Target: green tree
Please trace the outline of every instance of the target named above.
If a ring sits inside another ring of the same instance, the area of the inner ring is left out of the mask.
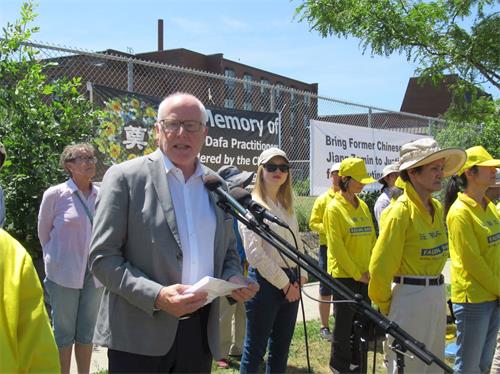
[[[457,147],[465,149],[477,145],[482,145],[496,158],[500,158],[500,139],[499,102],[495,102],[484,97],[477,100],[474,105],[465,107],[456,105],[451,107],[446,114],[447,126],[444,128],[437,128],[433,129],[433,134],[441,147]],[[479,117],[481,122],[476,122]],[[465,126],[463,122],[470,124]]]
[[[488,83],[499,89],[500,85],[499,67],[500,63],[500,17],[498,12],[493,12],[495,0],[438,0],[434,1],[420,0],[416,1],[404,0],[305,0],[296,10],[296,14],[300,19],[308,22],[312,30],[318,31],[322,36],[350,37],[359,38],[363,53],[369,48],[373,55],[390,55],[394,53],[404,54],[408,60],[418,64],[416,74],[435,83],[441,82],[445,74],[456,74],[459,79],[452,89],[455,95],[455,104],[459,106],[466,102],[473,107],[480,96],[477,88],[477,84]],[[482,118],[474,117],[474,122],[480,122]],[[477,116],[484,113],[474,109]]]
[[[26,42],[38,28],[29,26],[36,16],[33,10],[33,3],[29,1],[22,4],[20,20],[6,26],[0,39],[0,138],[7,150],[7,161],[0,175],[0,182],[4,189],[6,197],[6,229],[34,254],[39,247],[37,236],[37,215],[43,192],[51,185],[62,182],[65,178],[58,166],[58,159],[65,145],[91,139],[94,133],[94,113],[90,103],[80,92],[81,87],[79,79],[61,79],[50,82],[43,70],[52,62],[38,58],[38,51],[30,47]]]

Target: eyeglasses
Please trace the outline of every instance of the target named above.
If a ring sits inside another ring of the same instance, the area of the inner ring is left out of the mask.
[[[290,168],[289,164],[278,164],[280,165],[268,163],[263,165],[266,171],[271,172],[269,173],[275,172],[278,168],[281,172],[286,173],[288,172]]]
[[[163,119],[158,121],[164,131],[170,133],[178,133],[181,127],[186,131],[190,133],[195,133],[200,131],[204,125],[200,121],[190,120],[183,121],[172,119]]]
[[[97,162],[97,158],[93,156],[77,156],[70,160],[71,161],[79,161],[89,163],[95,163]]]

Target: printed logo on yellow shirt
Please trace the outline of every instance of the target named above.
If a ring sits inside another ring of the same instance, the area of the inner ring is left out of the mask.
[[[500,232],[498,233],[497,233],[493,235],[487,237],[488,244],[491,244],[499,240],[500,240]]]
[[[429,238],[435,239],[436,238],[440,236],[441,234],[440,230],[435,230],[437,231],[433,231],[426,233],[420,233],[419,236],[420,240],[426,240]]]
[[[495,222],[488,220],[487,219],[485,227],[493,227],[495,224]]]
[[[421,256],[424,257],[434,256],[438,256],[442,254],[447,251],[448,251],[448,243],[445,243],[433,248],[427,248],[421,249]]]
[[[352,234],[359,234],[370,233],[372,230],[371,226],[362,226],[360,227],[353,227],[349,228],[349,232]]]

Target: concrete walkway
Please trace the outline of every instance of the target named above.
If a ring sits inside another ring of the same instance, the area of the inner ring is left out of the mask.
[[[107,370],[108,361],[107,360],[107,349],[102,347],[95,347],[92,357],[91,369],[91,373],[95,373]],[[318,303],[303,295],[305,320],[312,320],[319,319]],[[309,283],[304,286],[305,292],[313,297],[318,298],[319,296],[319,285],[316,281],[315,283]],[[450,284],[450,262],[448,261],[445,266],[443,273],[446,283]],[[71,370],[72,373],[77,373],[76,367],[76,363],[73,356]],[[300,308],[299,311],[297,321],[302,321],[302,314]]]

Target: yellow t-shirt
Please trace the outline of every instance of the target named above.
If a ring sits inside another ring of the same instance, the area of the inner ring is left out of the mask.
[[[452,290],[451,298],[453,302],[462,303],[466,302],[477,303],[496,300],[500,295],[500,216],[493,203],[489,202],[485,209],[474,200],[465,194],[459,193],[457,199],[450,208],[447,217],[447,222],[450,247]]]
[[[323,223],[324,213],[329,202],[334,198],[335,194],[333,188],[329,188],[326,192],[317,197],[314,203],[311,213],[309,224],[309,228],[319,234],[319,241],[320,245],[326,245],[327,243],[326,236],[324,230]]]
[[[411,184],[407,183],[403,194],[399,197],[391,208],[384,220],[383,227],[374,248],[369,267],[370,271],[369,296],[380,308],[384,314],[388,314],[390,309],[391,296],[391,284],[395,275],[416,276],[440,276],[448,256],[448,246],[442,206],[436,199],[431,199],[434,207],[434,217],[428,212],[423,203]]]
[[[337,278],[352,278],[356,280],[360,279],[363,273],[367,272],[373,246],[376,239],[374,227],[371,214],[368,207],[365,202],[358,198],[359,205],[355,209],[339,192],[328,205],[325,211],[324,222],[324,226],[327,239],[328,252],[328,273]]]
[[[0,294],[3,302],[0,303],[0,373],[56,373],[60,372],[58,349],[55,342],[43,301],[43,294],[39,279],[33,266],[31,258],[24,248],[4,230],[0,229]]]

